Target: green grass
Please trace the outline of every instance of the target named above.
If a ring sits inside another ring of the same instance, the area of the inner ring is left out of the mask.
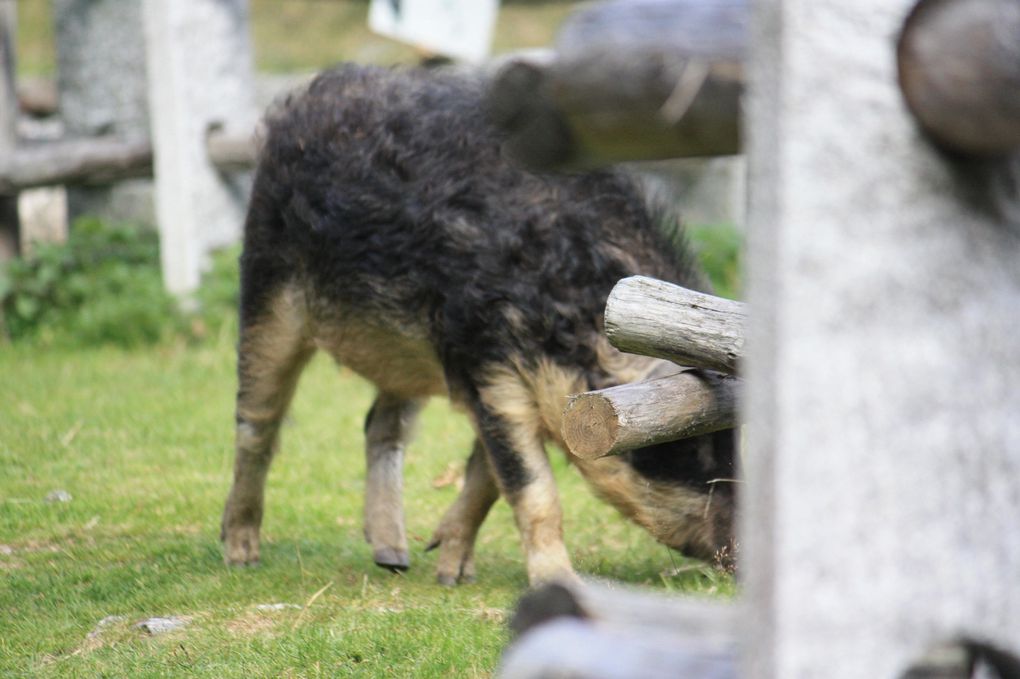
[[[319,357],[304,375],[268,486],[262,566],[236,571],[221,564],[218,518],[228,486],[232,461],[233,333],[226,332],[198,347],[180,343],[141,350],[95,349],[77,351],[21,345],[0,347],[0,470],[0,676],[488,676],[507,640],[505,617],[527,584],[517,537],[506,503],[499,503],[483,528],[478,551],[478,583],[449,590],[434,584],[434,557],[422,549],[456,488],[432,486],[450,465],[461,466],[472,434],[463,419],[438,400],[425,411],[420,434],[408,454],[406,498],[413,564],[409,573],[397,577],[375,567],[361,535],[361,496],[364,478],[361,423],[373,394],[366,383]],[[563,497],[568,545],[579,572],[690,592],[729,595],[733,582],[671,553],[595,499],[558,453],[553,455]],[[187,616],[188,627],[162,636],[149,636],[133,624],[152,616]],[[260,612],[258,604],[287,603],[302,606],[329,585],[307,608]],[[59,488],[72,494],[70,503],[45,502],[46,495]],[[89,637],[106,616],[124,616]]]

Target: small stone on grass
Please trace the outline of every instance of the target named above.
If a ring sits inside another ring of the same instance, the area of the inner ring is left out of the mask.
[[[135,624],[135,627],[140,629],[152,635],[162,634],[183,628],[188,624],[188,620],[183,618],[175,617],[166,618],[162,617],[154,617]]]
[[[292,603],[275,603],[271,604],[260,604],[255,606],[255,609],[261,611],[277,611],[291,609],[300,610],[302,606]]]
[[[51,491],[44,497],[45,501],[49,503],[63,503],[70,502],[72,498],[71,494],[65,490],[61,489]]]

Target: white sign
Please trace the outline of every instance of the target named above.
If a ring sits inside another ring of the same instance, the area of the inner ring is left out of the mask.
[[[372,0],[369,12],[369,26],[374,32],[438,53],[469,62],[480,62],[488,56],[500,0]]]

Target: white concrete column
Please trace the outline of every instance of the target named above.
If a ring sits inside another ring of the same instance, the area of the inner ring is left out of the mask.
[[[241,230],[249,183],[245,177],[223,175],[210,163],[205,151],[205,136],[212,126],[239,133],[253,130],[255,119],[253,72],[247,0],[144,0],[149,82],[149,99],[155,155],[156,201],[165,285],[174,294],[185,295],[196,289],[207,250],[236,240]]]
[[[931,643],[966,633],[1017,650],[1020,646],[1020,227],[1016,220],[1016,164],[956,166],[931,148],[909,116],[896,85],[895,41],[911,0],[756,0],[754,10],[750,79],[749,328],[746,408],[749,422],[742,549],[748,607],[745,676],[766,679],[893,679]],[[997,205],[982,188],[986,173],[1015,189]]]

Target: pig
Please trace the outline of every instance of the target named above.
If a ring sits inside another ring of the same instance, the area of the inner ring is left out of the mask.
[[[437,580],[448,585],[474,578],[473,548],[480,524],[500,495],[512,506],[530,583],[575,577],[562,535],[562,512],[544,444],[548,440],[562,447],[561,418],[568,394],[630,382],[677,368],[656,359],[619,353],[603,335],[603,306],[617,280],[640,273],[703,291],[707,285],[671,211],[656,207],[633,178],[616,170],[565,174],[528,172],[501,157],[501,135],[484,114],[484,82],[480,77],[434,70],[340,65],[276,105],[268,112],[245,225],[241,259],[234,474],[221,525],[226,561],[237,566],[258,563],[265,479],[278,443],[278,431],[303,368],[318,349],[373,383],[378,393],[366,419],[364,531],[378,566],[400,571],[410,565],[402,501],[402,463],[418,412],[431,396],[445,396],[466,415],[476,434],[460,495],[440,521],[430,547],[439,547]],[[714,482],[734,477],[734,432],[725,431],[591,461],[568,456],[595,492],[666,545],[694,557],[718,561],[732,550],[735,499],[732,484]]]

